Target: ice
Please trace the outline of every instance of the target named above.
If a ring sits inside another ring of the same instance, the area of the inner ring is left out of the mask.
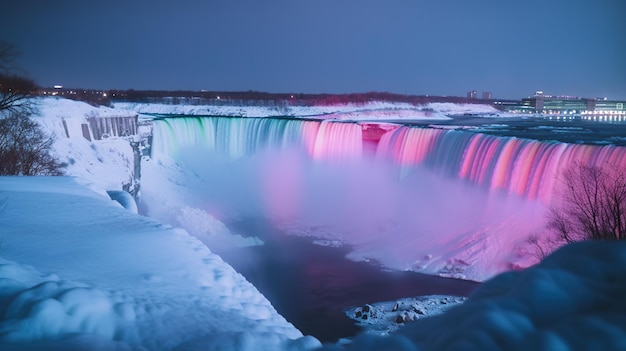
[[[135,200],[130,193],[126,191],[114,190],[108,190],[107,193],[111,199],[117,201],[121,206],[130,211],[134,213],[138,213],[138,209]]]

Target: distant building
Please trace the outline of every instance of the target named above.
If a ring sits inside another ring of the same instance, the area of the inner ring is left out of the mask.
[[[478,98],[477,97],[477,92],[476,90],[472,90],[467,92],[467,98],[474,99]]]
[[[492,98],[492,94],[491,92],[483,91],[482,94],[482,99],[485,100],[491,100]]]
[[[563,115],[613,115],[616,117],[622,116],[626,117],[626,101],[602,99],[583,98],[572,96],[553,96],[544,94],[542,91],[538,91],[531,97],[525,98],[517,102],[510,100],[504,101],[494,101],[494,107],[503,110],[512,112],[534,114]]]

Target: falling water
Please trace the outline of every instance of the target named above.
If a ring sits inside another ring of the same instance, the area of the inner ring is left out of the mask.
[[[352,123],[338,123],[284,119],[262,118],[195,117],[169,118],[157,120],[155,124],[152,154],[153,158],[160,159],[169,157],[174,159],[184,150],[191,147],[200,148],[209,153],[219,153],[235,159],[267,149],[273,149],[284,150],[293,148],[306,151],[313,159],[320,160],[333,159],[340,160],[360,157],[362,148],[362,135],[360,126]]]
[[[181,190],[167,198],[171,203],[176,196],[184,204],[197,207],[222,219],[233,213],[240,217],[262,216],[281,224],[288,220],[299,225],[295,232],[344,242],[352,246],[354,259],[373,258],[391,268],[416,270],[430,273],[483,279],[514,265],[523,265],[528,259],[521,257],[519,246],[529,235],[542,234],[547,207],[550,202],[559,173],[576,162],[595,165],[612,164],[626,167],[626,147],[583,145],[495,136],[465,131],[403,126],[391,128],[376,140],[364,134],[364,126],[355,123],[265,118],[186,117],[155,119],[152,158],[164,164],[180,163],[183,174],[177,182]]]
[[[572,166],[575,161],[589,165],[602,166],[608,164],[626,167],[626,148],[609,145],[603,146],[568,144],[551,141],[540,141],[510,137],[502,137],[463,131],[402,127],[382,136],[377,152],[378,158],[394,160],[401,168],[401,174],[405,175],[417,166],[422,166],[448,176],[466,180],[488,189],[501,190],[530,199],[538,199],[549,204],[556,181],[560,172]]]

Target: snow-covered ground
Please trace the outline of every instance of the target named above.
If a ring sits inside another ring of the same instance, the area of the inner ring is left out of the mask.
[[[84,138],[81,129],[89,117],[135,115],[128,111],[99,107],[64,99],[35,99],[40,112],[35,118],[55,139],[54,152],[67,166],[66,173],[73,177],[0,177],[0,350],[82,350],[98,348],[104,350],[142,349],[151,350],[260,350],[307,350],[320,345],[315,338],[305,337],[279,314],[257,290],[195,237],[187,232],[135,214],[109,198],[130,182],[133,174],[133,155],[127,138],[113,138],[91,141]],[[206,232],[208,226],[213,233],[229,234],[224,226],[208,215],[199,216],[189,207],[180,213],[181,220]]]
[[[118,109],[147,114],[197,115],[212,116],[257,117],[285,116],[343,120],[361,121],[394,120],[404,119],[413,120],[448,120],[450,115],[477,114],[496,115],[500,112],[489,105],[472,104],[430,103],[422,105],[415,105],[406,103],[378,102],[373,102],[365,104],[352,104],[329,106],[282,106],[278,107],[252,106],[231,106],[183,105],[117,102],[113,106]]]
[[[313,337],[306,337],[277,313],[270,303],[248,282],[198,240],[183,230],[170,227],[128,211],[112,200],[83,186],[71,177],[0,177],[0,200],[2,204],[0,222],[2,246],[0,253],[0,349],[39,350],[54,348],[66,350],[102,349],[106,350],[306,350],[320,345]]]

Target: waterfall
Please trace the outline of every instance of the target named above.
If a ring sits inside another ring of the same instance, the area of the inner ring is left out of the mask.
[[[463,131],[410,127],[401,127],[382,136],[377,151],[377,158],[394,160],[401,168],[401,175],[406,175],[419,166],[427,168],[447,176],[466,180],[488,189],[501,190],[527,198],[540,200],[549,203],[559,174],[577,161],[587,165],[603,166],[608,164],[626,168],[626,148],[609,145],[598,146],[592,145],[567,144],[553,141],[540,141],[510,137],[503,137]]]
[[[408,126],[396,126],[382,129],[356,123],[270,118],[172,117],[155,120],[151,155],[157,162],[151,164],[152,174],[143,181],[153,183],[143,188],[148,203],[153,202],[164,220],[181,226],[180,213],[189,207],[219,218],[267,218],[276,226],[287,224],[290,232],[343,242],[354,248],[350,255],[356,259],[374,259],[391,268],[417,270],[427,273],[471,277],[479,280],[512,267],[526,266],[534,259],[521,252],[520,247],[530,235],[544,235],[545,217],[561,172],[578,162],[588,165],[626,167],[626,148],[607,145],[584,145],[489,135],[465,130],[449,130]],[[165,189],[161,184],[172,184],[173,189]]]
[[[399,168],[401,178],[410,173],[417,167],[424,167],[445,176],[465,180],[487,189],[499,190],[531,199],[538,199],[546,203],[550,201],[558,174],[576,162],[600,166],[609,164],[626,167],[626,148],[609,145],[584,145],[496,136],[464,131],[402,126],[382,135],[376,150],[376,157],[381,160],[394,162]],[[364,152],[362,126],[352,123],[265,118],[190,117],[155,119],[152,155],[154,159],[173,158],[190,147],[199,147],[207,152],[220,153],[232,159],[236,159],[265,149],[302,150],[315,160],[343,160],[360,159]]]
[[[362,151],[362,131],[359,125],[352,123],[336,123],[325,121],[313,121],[286,119],[264,118],[193,117],[155,119],[152,154],[154,159],[174,158],[188,147],[198,147],[206,151],[219,153],[235,159],[266,149],[296,149],[304,151],[315,160],[338,160],[360,158]]]

